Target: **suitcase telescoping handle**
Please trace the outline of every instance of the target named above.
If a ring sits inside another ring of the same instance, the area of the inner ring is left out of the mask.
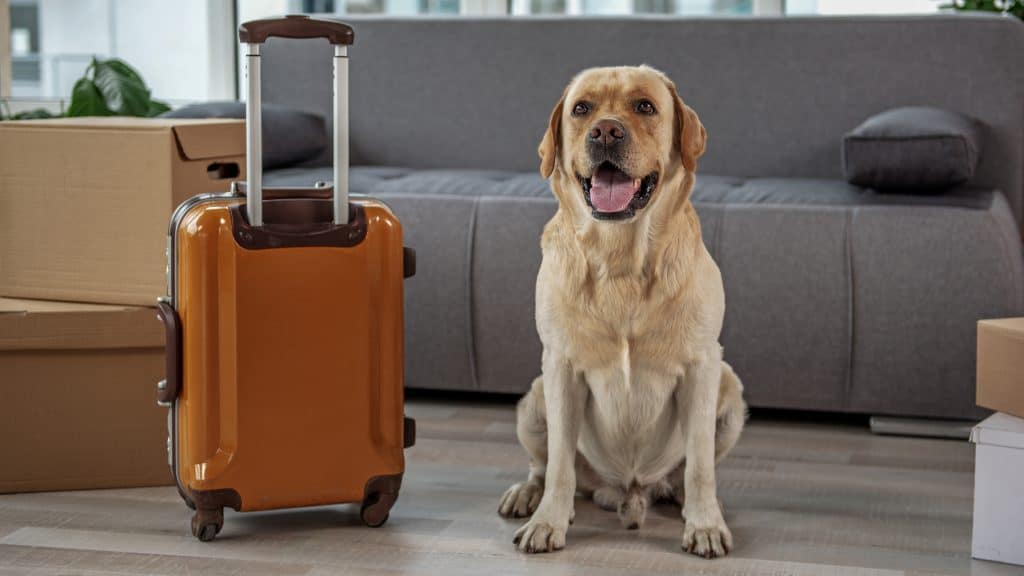
[[[347,47],[352,44],[354,35],[351,27],[341,21],[323,18],[313,18],[303,15],[290,16],[249,21],[241,24],[238,31],[239,41],[245,45],[247,88],[246,119],[247,163],[246,190],[247,216],[252,227],[263,226],[261,92],[260,55],[261,45],[270,37],[303,38],[326,38],[333,46],[333,116],[334,120],[333,139],[333,220],[336,225],[348,224],[348,176],[349,166],[348,133],[348,70]]]

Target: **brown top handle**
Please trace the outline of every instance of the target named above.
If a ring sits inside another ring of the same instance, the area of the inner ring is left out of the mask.
[[[270,37],[278,37],[302,39],[313,38],[326,38],[332,45],[353,45],[354,36],[353,29],[341,21],[325,18],[313,18],[307,15],[286,15],[288,16],[248,21],[241,24],[238,30],[239,43],[252,44],[262,44]]]

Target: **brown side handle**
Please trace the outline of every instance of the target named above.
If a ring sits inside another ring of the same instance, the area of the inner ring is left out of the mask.
[[[408,417],[404,417],[403,436],[404,439],[403,444],[404,449],[415,445],[416,437],[416,423],[414,419]]]
[[[354,36],[353,29],[348,25],[338,20],[325,18],[313,18],[306,15],[289,15],[287,16],[248,21],[241,24],[238,30],[238,35],[240,43],[255,44],[262,44],[270,37],[279,37],[300,39],[317,38],[326,38],[332,45],[353,45]]]
[[[174,402],[181,388],[181,354],[182,338],[180,321],[175,309],[167,302],[162,301],[158,303],[157,312],[158,318],[163,322],[165,329],[165,379],[158,384],[157,399],[159,404],[166,405]]]
[[[416,253],[414,249],[409,247],[403,247],[403,278],[409,278],[415,275],[416,271]]]

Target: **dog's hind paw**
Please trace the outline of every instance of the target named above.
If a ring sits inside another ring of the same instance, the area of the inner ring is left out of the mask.
[[[624,494],[622,490],[616,487],[607,485],[599,488],[593,492],[592,498],[594,503],[600,508],[607,511],[617,511],[623,500]]]
[[[513,484],[504,494],[499,505],[499,515],[506,518],[519,518],[531,515],[536,509],[543,494],[543,486],[540,482],[531,479],[525,482]]]

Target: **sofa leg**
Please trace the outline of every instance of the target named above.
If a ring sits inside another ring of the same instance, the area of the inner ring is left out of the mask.
[[[873,434],[884,435],[912,436],[964,440],[968,439],[972,428],[977,422],[964,420],[954,420],[881,416],[870,416],[870,429]]]

